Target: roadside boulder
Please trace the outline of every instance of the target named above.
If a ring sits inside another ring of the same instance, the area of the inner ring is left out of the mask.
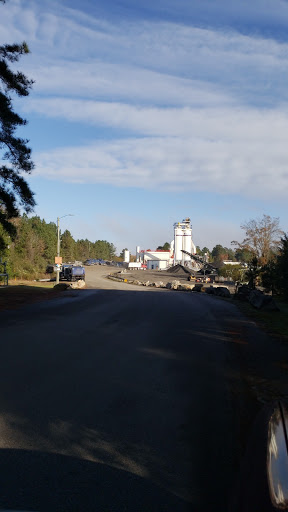
[[[185,285],[186,284],[180,284],[177,289],[180,291],[187,291],[187,289]]]
[[[155,282],[154,285],[156,288],[161,288],[165,287],[164,283],[161,281],[157,282]]]
[[[212,286],[205,288],[205,292],[208,294],[214,294],[215,292],[215,288]]]
[[[81,279],[82,280],[74,281],[76,282],[71,282],[69,286],[71,287],[69,288],[76,289],[81,289],[85,287],[86,285],[85,281]]]
[[[182,284],[178,289],[185,291],[190,291],[194,288],[194,284]]]
[[[228,298],[232,297],[231,296],[231,294],[228,288],[226,287],[215,287],[214,292],[215,295],[218,296]]]
[[[193,288],[193,291],[200,292],[201,292],[203,287],[202,284],[195,284]]]
[[[64,282],[57,284],[53,287],[53,288],[60,291],[64,291],[68,289],[71,286],[67,283],[62,283]]]
[[[242,285],[238,287],[236,292],[233,298],[244,301],[248,301],[251,290],[251,288],[247,285]]]
[[[265,295],[262,291],[258,290],[251,290],[249,296],[249,303],[254,307],[258,309],[262,309],[272,311],[279,311],[279,308],[272,297],[273,296]]]
[[[177,290],[180,285],[181,285],[180,281],[176,280],[171,281],[173,282],[169,282],[166,284],[166,288],[170,289]]]

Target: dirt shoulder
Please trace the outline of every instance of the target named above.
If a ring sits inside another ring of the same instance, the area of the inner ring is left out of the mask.
[[[0,286],[0,311],[2,310],[17,309],[28,304],[29,304],[58,297],[61,291],[54,289],[55,282],[42,283],[31,281],[14,281],[10,283],[8,287]]]
[[[244,315],[252,320],[263,330],[268,334],[274,338],[278,338],[282,341],[288,342],[288,303],[276,298],[275,301],[278,307],[279,307],[279,311],[259,310],[255,308],[247,302],[243,302],[235,300],[234,303],[240,310]]]

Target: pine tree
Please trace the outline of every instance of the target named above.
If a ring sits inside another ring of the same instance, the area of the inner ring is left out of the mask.
[[[31,211],[35,205],[34,195],[22,174],[25,173],[31,173],[34,165],[31,159],[31,150],[27,145],[29,141],[23,138],[17,137],[15,133],[18,127],[22,127],[26,124],[26,120],[19,116],[13,109],[11,93],[15,94],[21,97],[28,95],[33,83],[21,72],[12,70],[8,65],[17,62],[22,55],[29,53],[29,49],[26,43],[24,42],[20,44],[4,45],[0,46],[0,158],[0,223],[5,231],[13,238],[16,236],[16,227],[10,220],[20,215],[20,208],[27,213]],[[4,237],[0,235],[0,249],[5,246]]]
[[[284,296],[287,301],[288,297],[288,234],[284,234],[284,235],[281,239],[279,250],[279,254],[277,258],[276,266],[277,272],[277,283],[278,289]]]

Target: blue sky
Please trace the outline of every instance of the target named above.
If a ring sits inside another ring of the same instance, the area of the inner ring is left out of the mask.
[[[1,9],[0,43],[27,41],[32,54],[22,58],[16,66],[36,81],[29,97],[15,100],[15,108],[29,121],[22,134],[30,140],[36,166],[29,182],[36,195],[37,206],[34,212],[48,222],[69,213],[74,216],[61,219],[61,228],[70,230],[75,238],[104,239],[114,243],[119,251],[125,246],[135,253],[135,245],[151,249],[173,238],[173,224],[190,215],[195,245],[212,247],[218,243],[229,246],[231,240],[244,238],[240,226],[246,220],[262,217],[263,213],[280,218],[281,228],[288,232],[287,194],[288,176],[287,156],[288,118],[288,2],[283,0],[145,0],[77,0],[9,0]]]

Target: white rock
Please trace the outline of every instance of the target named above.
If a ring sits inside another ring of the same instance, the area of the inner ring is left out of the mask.
[[[165,287],[164,283],[161,281],[157,282],[155,282],[154,285],[156,288],[160,288]]]
[[[86,285],[85,281],[81,279],[82,280],[80,280],[73,282],[70,283],[70,288],[75,289],[80,289],[85,287]]]

